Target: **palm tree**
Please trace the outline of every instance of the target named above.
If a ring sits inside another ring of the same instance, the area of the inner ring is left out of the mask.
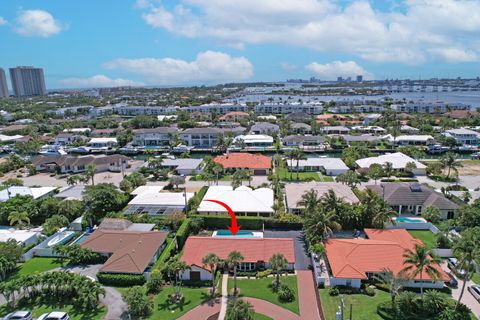
[[[321,200],[318,196],[317,190],[311,189],[302,194],[301,198],[298,202],[297,205],[303,207],[304,209],[303,211],[306,213],[314,210],[317,206],[321,205]]]
[[[299,149],[296,149],[294,155],[295,153],[296,167],[296,178],[298,182],[299,180],[299,161],[305,159],[306,157],[303,151]]]
[[[241,299],[232,299],[228,304],[228,306],[225,319],[232,320],[240,320],[238,319],[247,320],[253,320],[254,311],[253,307],[250,303],[245,301]]]
[[[355,188],[360,182],[360,180],[357,173],[355,171],[351,170],[350,170],[346,172],[338,175],[335,180],[340,183],[348,185],[351,188]]]
[[[20,229],[24,224],[28,225],[30,224],[30,220],[28,212],[24,211],[13,211],[9,214],[8,219],[9,223],[13,226],[15,225],[19,225]]]
[[[234,274],[234,295],[238,294],[237,293],[237,268],[239,265],[244,259],[243,255],[238,251],[234,251],[230,252],[227,258],[227,261],[228,265],[232,268],[233,266]]]
[[[207,266],[209,267],[212,274],[212,297],[215,293],[215,274],[219,264],[221,263],[221,259],[214,253],[208,253],[207,255],[202,258],[202,262],[203,266]]]
[[[408,173],[413,173],[414,170],[418,168],[417,167],[415,163],[415,162],[411,161],[413,162],[408,162],[405,167],[405,171],[410,172]]]
[[[331,234],[335,230],[341,230],[341,225],[337,222],[338,216],[332,211],[328,212],[321,207],[317,207],[305,217],[304,225],[304,229],[307,240],[312,243],[317,243],[321,242]]]
[[[294,180],[293,179],[293,171],[291,170],[293,166],[293,162],[296,158],[296,151],[294,150],[292,150],[286,153],[287,165],[287,171],[290,171],[290,181]]]
[[[178,260],[178,258],[173,261],[173,265],[170,267],[174,270],[175,274],[175,300],[177,301],[181,299],[180,286],[181,288],[181,281],[180,274],[189,269],[190,269],[190,265],[189,267],[185,262],[181,261]]]
[[[405,266],[402,270],[412,278],[419,276],[420,278],[420,283],[421,297],[423,301],[423,278],[424,274],[428,275],[432,280],[439,278],[441,275],[438,266],[441,261],[437,256],[435,256],[431,250],[422,245],[417,244],[414,250],[409,249],[404,252],[403,256],[404,260],[403,262]]]
[[[277,291],[280,284],[280,278],[279,280],[280,275],[280,271],[288,266],[288,262],[284,255],[280,253],[277,253],[270,257],[269,261],[270,267],[276,271],[276,285]]]
[[[213,174],[215,174],[216,180],[216,184],[218,185],[219,178],[219,174],[223,172],[223,170],[224,170],[222,166],[218,164],[216,164],[212,167],[211,171],[212,169]]]
[[[86,181],[87,183],[91,178],[92,186],[94,186],[94,176],[96,171],[96,167],[95,164],[90,164],[86,166],[85,171],[83,175],[84,175]]]
[[[381,273],[377,274],[375,278],[376,278],[381,282],[389,286],[389,290],[391,294],[392,306],[394,311],[396,311],[395,301],[396,303],[396,297],[399,292],[403,287],[408,280],[408,277],[402,271],[395,275],[389,268],[384,268]]]
[[[462,289],[457,302],[456,309],[459,305],[463,296],[467,281],[471,278],[472,274],[471,272],[475,262],[478,259],[480,259],[480,240],[479,236],[480,232],[480,227],[476,227],[471,229],[468,229],[462,233],[462,237],[457,239],[453,247],[454,253],[458,259],[458,263],[457,268],[465,270],[465,274],[461,277],[463,281]]]
[[[457,157],[455,153],[451,152],[448,152],[440,160],[441,163],[443,168],[448,170],[447,172],[447,176],[445,177],[449,178],[452,170],[457,173],[458,171],[457,167],[462,167],[462,165],[458,160],[457,162]]]
[[[394,171],[393,164],[390,162],[385,162],[383,166],[385,175],[386,177],[390,177],[393,173]]]

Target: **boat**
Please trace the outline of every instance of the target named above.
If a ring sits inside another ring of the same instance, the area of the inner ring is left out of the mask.
[[[71,148],[67,150],[69,151],[67,152],[72,153],[86,154],[90,153],[90,148],[88,147],[78,147],[76,148]]]
[[[54,237],[48,241],[47,246],[49,247],[53,247],[57,245],[62,244],[74,237],[75,232],[71,231],[61,231]]]
[[[43,145],[40,149],[38,153],[42,155],[66,155],[67,153],[61,145],[57,145],[53,144],[54,145],[50,145],[46,144],[48,145]]]
[[[427,153],[431,154],[435,154],[447,152],[450,149],[447,147],[445,147],[439,144],[430,144],[432,145],[428,145],[427,149]]]
[[[122,154],[135,155],[139,153],[141,151],[137,148],[132,146],[126,146],[121,148],[120,147],[119,152]]]
[[[177,146],[172,148],[172,152],[175,153],[181,153],[190,152],[190,151],[195,148],[193,146],[179,145]]]

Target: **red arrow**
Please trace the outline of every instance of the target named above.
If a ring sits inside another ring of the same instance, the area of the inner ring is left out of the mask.
[[[231,226],[228,226],[228,229],[231,231],[232,235],[236,235],[236,233],[240,230],[241,226],[238,226],[235,214],[231,208],[225,203],[221,201],[215,200],[204,200],[211,202],[216,203],[224,207],[228,212],[231,218],[232,222],[231,221]]]

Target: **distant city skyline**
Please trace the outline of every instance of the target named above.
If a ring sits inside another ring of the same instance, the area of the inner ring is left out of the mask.
[[[449,0],[381,1],[282,0],[278,2],[262,0],[179,0],[168,2],[156,0],[97,1],[91,0],[72,0],[67,3],[59,0],[12,0],[3,2],[0,14],[0,35],[3,45],[0,54],[0,67],[5,70],[18,65],[33,65],[45,70],[47,89],[123,86],[129,85],[166,86],[210,84],[230,82],[283,81],[287,79],[310,78],[335,81],[338,77],[356,79],[357,75],[362,75],[364,80],[392,78],[406,79],[449,78],[475,78],[479,75],[480,47],[477,39],[480,28],[480,16],[471,13],[480,11],[480,0],[464,1]],[[13,86],[7,76],[10,90]]]

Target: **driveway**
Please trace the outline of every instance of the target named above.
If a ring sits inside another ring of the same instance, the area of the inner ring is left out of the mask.
[[[128,309],[127,305],[123,300],[121,293],[116,290],[115,288],[111,287],[104,286],[105,291],[105,295],[100,298],[101,303],[105,305],[108,309],[107,313],[104,318],[106,320],[118,320],[129,319],[128,314]],[[81,266],[67,268],[58,268],[54,270],[56,271],[67,270],[82,275],[91,277],[96,279],[96,275],[100,269],[104,265],[100,264],[95,265]]]
[[[295,260],[296,258],[295,267],[296,270],[310,270],[312,266],[311,265],[311,261],[307,251],[307,246],[305,241],[304,236],[302,231],[277,231],[265,230],[264,237],[269,238],[290,238],[294,239],[294,242]]]

